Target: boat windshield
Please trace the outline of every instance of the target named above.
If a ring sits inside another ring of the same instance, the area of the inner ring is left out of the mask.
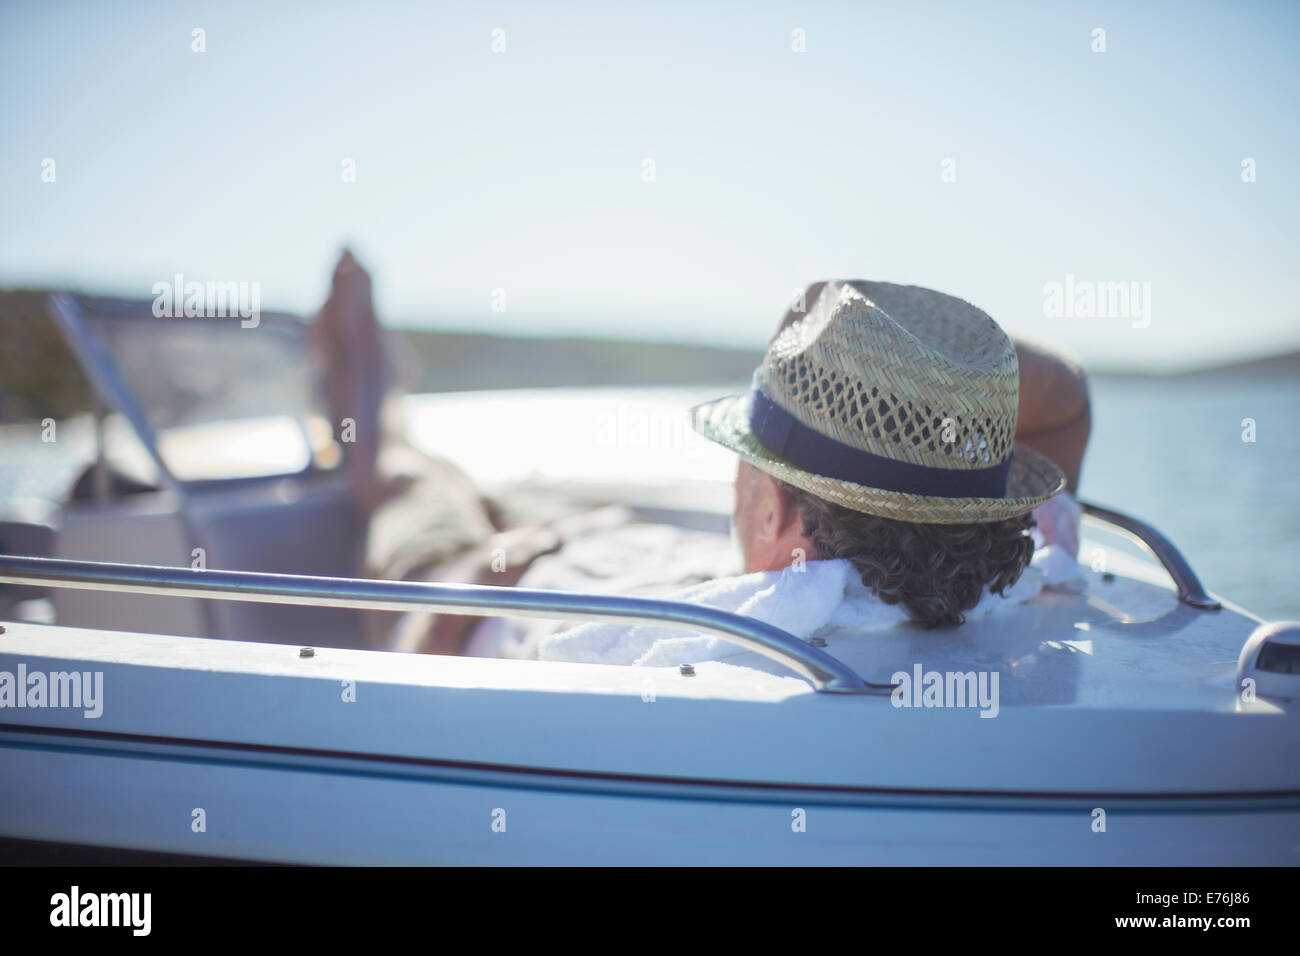
[[[255,326],[244,327],[238,318],[155,317],[147,304],[83,300],[78,314],[64,326],[72,336],[94,340],[72,344],[100,394],[144,432],[134,420],[141,419],[153,437],[156,454],[175,478],[181,482],[294,474],[326,460],[333,441],[321,390],[307,347],[305,324],[294,317],[263,314]]]

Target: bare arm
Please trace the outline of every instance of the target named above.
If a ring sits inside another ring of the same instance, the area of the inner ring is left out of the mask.
[[[1013,339],[1020,367],[1020,393],[1016,439],[1050,458],[1065,472],[1068,491],[1076,492],[1091,425],[1090,403],[1086,375],[1080,366],[1042,344]]]

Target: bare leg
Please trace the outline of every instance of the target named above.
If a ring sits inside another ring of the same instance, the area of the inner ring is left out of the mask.
[[[312,329],[311,340],[325,370],[325,387],[336,436],[343,448],[354,499],[368,525],[362,574],[381,579],[513,585],[535,558],[560,546],[555,531],[537,522],[503,528],[502,510],[489,502],[466,473],[449,460],[424,454],[405,441],[400,419],[400,398],[392,361],[373,307],[370,276],[347,250],[336,265],[331,292]],[[456,654],[476,619],[463,616],[368,612],[366,619],[367,641],[374,648]],[[569,505],[567,513],[584,509]]]
[[[370,276],[345,249],[335,269],[330,295],[312,328],[311,341],[324,365],[326,395],[336,439],[343,449],[356,502],[368,514],[385,496],[384,482],[378,470],[378,459],[384,439],[382,418],[385,402],[395,384],[394,369],[372,306]]]

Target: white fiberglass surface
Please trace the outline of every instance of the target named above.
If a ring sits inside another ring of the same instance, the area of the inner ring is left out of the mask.
[[[1297,722],[1279,708],[1262,705],[1248,712],[1204,707],[1163,708],[1141,693],[1089,707],[1022,702],[984,720],[975,708],[903,708],[886,698],[815,694],[801,680],[775,677],[717,663],[699,665],[691,678],[674,669],[426,657],[320,648],[304,659],[293,646],[260,645],[14,624],[0,651],[0,670],[102,672],[102,698],[93,718],[74,708],[20,708],[8,712],[9,724],[76,734],[112,734],[460,762],[486,766],[803,785],[1035,793],[1256,793],[1300,788],[1295,764],[1263,758],[1297,746]]]
[[[528,480],[615,482],[634,474],[643,483],[687,481],[730,483],[735,469],[735,456],[694,434],[686,414],[691,406],[737,389],[721,386],[698,388],[612,388],[548,389],[413,395],[407,398],[406,423],[413,441],[424,450],[451,458],[482,484]]]

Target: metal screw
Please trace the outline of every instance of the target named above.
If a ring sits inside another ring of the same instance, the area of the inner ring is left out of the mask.
[[[300,649],[299,654],[300,658],[309,658],[314,657],[315,651],[313,647],[304,647]]]
[[[679,669],[682,676],[695,676],[695,671],[694,666],[691,664],[681,664]]]
[[[808,643],[812,646],[817,647],[823,647],[827,646],[827,642],[824,638],[818,637],[813,637],[808,639]]]

